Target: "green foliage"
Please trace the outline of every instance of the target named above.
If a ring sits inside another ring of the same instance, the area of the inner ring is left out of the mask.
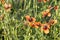
[[[56,11],[52,9],[51,12],[52,16],[51,17],[43,18],[42,19],[42,15],[41,12],[45,10],[46,10],[49,5],[55,6],[56,5],[60,6],[60,2],[60,0],[50,0],[49,2],[45,3],[41,2],[40,4],[37,0],[4,0],[8,3],[11,3],[12,5],[12,7],[10,11],[8,12],[6,12],[6,11],[0,1],[0,15],[3,14],[5,14],[4,18],[1,22],[0,20],[0,40],[60,40],[60,8],[59,6],[59,9]],[[38,28],[39,29],[35,28],[31,28],[29,25],[27,26],[24,25],[25,17],[25,15],[29,15],[36,18],[36,21],[41,21],[43,24],[46,20],[47,21],[52,18],[55,19],[59,20],[58,21],[58,23],[54,25],[50,28],[50,30],[49,34],[47,34],[41,33],[40,29]],[[44,21],[44,22],[43,23],[43,21]]]

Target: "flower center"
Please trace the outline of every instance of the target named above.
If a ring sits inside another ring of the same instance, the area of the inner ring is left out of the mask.
[[[30,17],[29,22],[32,22],[34,20],[31,18]]]
[[[46,25],[42,28],[45,30],[49,29],[48,28]]]

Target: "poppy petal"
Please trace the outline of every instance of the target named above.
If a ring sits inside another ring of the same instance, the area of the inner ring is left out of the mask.
[[[48,34],[49,33],[49,29],[43,31],[45,32],[43,33]]]

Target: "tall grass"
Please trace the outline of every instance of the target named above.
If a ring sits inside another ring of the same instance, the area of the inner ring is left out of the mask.
[[[11,10],[7,12],[4,8],[2,3],[0,1],[0,15],[5,14],[4,17],[4,19],[2,20],[0,20],[0,40],[60,40],[60,7],[59,8],[59,9],[55,11],[54,9],[51,10],[51,14],[52,16],[48,18],[49,17],[45,18],[42,18],[42,12],[47,9],[49,5],[53,6],[57,5],[60,6],[60,2],[60,0],[50,0],[50,1],[45,3],[43,2],[38,2],[38,0],[5,0],[6,3],[11,3],[12,5],[12,6]],[[57,24],[56,24],[52,26],[51,25],[50,32],[47,34],[45,34],[40,31],[40,28],[33,28],[28,25],[29,26],[25,26],[24,24],[25,20],[25,16],[28,15],[29,15],[36,18],[36,21],[41,21],[43,23],[47,21],[52,18],[53,19],[57,19],[58,23],[57,21]],[[0,17],[0,19],[1,19],[1,18]]]

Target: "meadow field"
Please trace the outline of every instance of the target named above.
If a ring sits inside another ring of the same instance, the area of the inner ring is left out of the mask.
[[[0,0],[0,40],[60,40],[60,0]]]

